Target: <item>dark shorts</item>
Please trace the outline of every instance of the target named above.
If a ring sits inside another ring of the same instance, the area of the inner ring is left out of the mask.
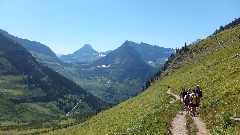
[[[188,102],[184,102],[185,106],[188,106],[190,104]]]
[[[194,104],[190,103],[189,106],[192,107],[199,107],[199,104]]]

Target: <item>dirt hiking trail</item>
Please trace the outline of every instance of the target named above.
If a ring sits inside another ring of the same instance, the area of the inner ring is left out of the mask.
[[[177,113],[175,118],[173,118],[171,125],[171,133],[174,135],[187,135],[186,122],[186,111],[181,111]],[[198,132],[197,130],[197,135],[207,135],[208,132],[204,123],[203,122],[200,118],[201,117],[193,117],[194,124],[197,126]],[[167,93],[172,95],[176,98],[175,99],[171,99],[170,103],[177,102],[175,101],[180,101],[180,99],[179,95],[177,95],[171,92],[171,89],[169,89],[168,88]]]

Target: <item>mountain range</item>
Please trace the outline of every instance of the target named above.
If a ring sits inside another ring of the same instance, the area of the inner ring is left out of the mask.
[[[69,66],[64,66],[69,72],[66,74],[65,70],[57,70],[65,76],[67,76],[73,80],[82,87],[96,96],[107,102],[113,103],[115,104],[125,100],[141,92],[145,85],[145,81],[149,79],[157,70],[152,67],[143,61],[140,55],[134,48],[130,46],[126,40],[121,46],[107,54],[106,56],[96,60],[92,62],[74,62]]]
[[[64,69],[56,70],[63,75],[74,81],[82,87],[96,96],[101,98],[103,100],[112,103],[117,103],[125,100],[139,93],[143,90],[145,86],[145,82],[162,66],[170,54],[174,52],[174,50],[170,48],[165,48],[142,43],[138,44],[130,41],[125,41],[121,46],[114,50],[106,53],[106,57],[103,53],[98,53],[89,45],[85,45],[77,51],[72,54],[61,56],[60,59],[65,60],[69,59],[68,63],[71,65],[64,66],[65,71]]]
[[[140,43],[140,44],[130,41],[126,40],[123,44],[128,43],[129,45],[129,46],[133,47],[135,50],[140,56],[144,61],[153,67],[157,69],[160,69],[165,62],[165,61],[175,50],[171,48],[167,48],[161,47],[154,45],[155,46],[145,43]],[[72,54],[65,55],[61,55],[59,58],[63,61],[68,62],[75,62],[92,61],[97,60],[105,56],[112,51],[100,52],[98,52],[92,48],[92,46],[88,44],[85,44],[83,47],[76,51]]]
[[[91,93],[105,101],[112,103],[117,103],[133,96],[142,91],[145,86],[145,81],[151,78],[154,72],[161,68],[167,58],[174,50],[170,48],[165,48],[151,45],[143,43],[138,44],[130,41],[126,41],[118,48],[116,50],[104,52],[98,52],[93,49],[91,45],[87,44],[72,54],[63,55],[58,58],[54,52],[47,46],[35,41],[31,41],[26,39],[22,39],[9,34],[6,31],[0,30],[2,34],[13,40],[21,45],[37,59],[37,61],[49,67],[55,71],[73,81],[80,86],[85,90]]]

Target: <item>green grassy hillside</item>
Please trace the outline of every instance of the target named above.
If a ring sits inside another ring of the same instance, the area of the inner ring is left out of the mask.
[[[180,89],[185,88],[195,88],[198,83],[203,90],[203,95],[202,102],[200,108],[201,118],[206,122],[206,126],[210,129],[212,133],[220,133],[235,134],[240,132],[240,124],[233,121],[229,117],[240,116],[240,26],[239,26],[232,29],[226,30],[220,33],[213,35],[206,39],[188,48],[187,51],[181,51],[173,57],[167,65],[166,71],[162,73],[169,76],[163,78],[168,80],[168,84],[172,86],[176,93],[180,91]]]
[[[185,51],[181,50],[169,60],[160,78],[145,91],[138,96],[124,102],[106,111],[102,112],[85,122],[66,129],[55,131],[56,134],[147,134],[159,134],[168,133],[170,122],[174,115],[180,108],[179,103],[169,104],[170,96],[165,94],[168,85],[170,85],[174,91],[174,92],[178,94],[182,88],[195,88],[198,83],[203,90],[203,96],[201,105],[199,109],[201,118],[205,121],[207,127],[212,134],[222,133],[231,134],[240,134],[240,125],[229,118],[235,116],[240,116],[240,82],[240,55],[236,55],[240,53],[240,26],[229,30],[227,30],[212,36],[194,45],[188,47]]]
[[[124,102],[108,110],[101,112],[97,115],[82,123],[66,129],[62,129],[57,131],[50,132],[56,134],[142,134],[153,133],[160,134],[169,133],[170,123],[171,120],[179,109],[179,102],[174,104],[169,104],[170,96],[165,93],[167,88],[165,85],[159,85],[155,83],[147,90],[139,95]]]

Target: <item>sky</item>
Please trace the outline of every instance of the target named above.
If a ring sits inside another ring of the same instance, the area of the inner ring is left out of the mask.
[[[57,54],[70,54],[79,49],[86,44],[90,44],[96,50],[100,52],[109,50],[113,50],[122,45],[124,41],[128,40],[138,43],[142,42],[168,48],[181,48],[185,43],[189,44],[198,39],[204,39],[210,35],[222,25],[223,26],[240,17],[240,0],[0,0],[0,28],[15,36],[33,41],[41,42],[50,48]]]

